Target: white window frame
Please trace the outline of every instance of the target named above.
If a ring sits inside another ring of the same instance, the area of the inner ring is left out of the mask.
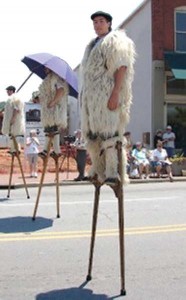
[[[184,53],[186,53],[186,49],[183,51],[177,50],[177,42],[176,44],[177,38],[177,33],[180,33],[185,34],[185,39],[186,37],[186,31],[177,31],[176,25],[176,21],[177,13],[185,13],[186,15],[186,6],[182,6],[184,7],[179,7],[175,9],[174,16],[174,42],[175,40],[174,46],[175,52]]]

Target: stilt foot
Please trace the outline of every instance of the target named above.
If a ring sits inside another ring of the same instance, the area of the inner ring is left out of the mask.
[[[28,194],[27,199],[30,199],[30,196]]]
[[[7,195],[7,198],[11,197],[9,196],[11,195]]]
[[[60,218],[60,215],[57,215],[57,218]]]
[[[35,217],[32,217],[32,220],[35,221]]]
[[[90,281],[92,279],[91,275],[87,275],[86,280],[86,281]]]
[[[121,289],[120,294],[121,296],[125,296],[126,294],[126,290],[125,289]]]

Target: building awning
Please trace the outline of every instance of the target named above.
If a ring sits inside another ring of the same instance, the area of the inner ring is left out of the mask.
[[[172,71],[176,79],[186,79],[186,53],[167,52],[166,52],[164,54],[165,60],[169,67]]]

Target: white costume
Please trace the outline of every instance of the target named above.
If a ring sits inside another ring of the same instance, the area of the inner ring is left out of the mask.
[[[103,181],[107,178],[118,177],[117,158],[117,153],[115,147],[117,141],[123,142],[123,135],[130,116],[130,108],[132,100],[132,84],[134,71],[133,68],[135,57],[134,43],[127,37],[124,31],[117,31],[119,30],[108,33],[104,38],[99,39],[97,43],[93,39],[86,48],[81,67],[82,69],[82,89],[80,95],[81,95],[82,111],[82,130],[84,137],[87,141],[87,149],[90,155],[92,162],[92,168],[90,176],[98,174],[99,180]],[[119,106],[116,110],[112,111],[107,108],[108,101],[114,86],[114,74],[122,65],[127,67],[120,93]],[[104,150],[102,155],[100,155],[100,150]]]
[[[52,127],[56,127],[56,131],[60,129],[61,128],[66,128],[67,126],[67,112],[68,90],[68,84],[62,79],[59,76],[52,72],[50,72],[43,81],[39,87],[39,95],[41,107],[41,121],[45,132],[48,132],[48,128],[49,129],[49,133]],[[59,102],[54,107],[50,108],[47,107],[48,103],[54,99],[56,92],[58,88],[63,88],[64,90],[64,94],[61,98]],[[57,154],[58,153],[60,152],[59,145],[59,134],[56,134],[53,141],[54,145],[54,150]],[[44,150],[47,150],[48,140],[46,136],[45,147],[44,145]]]
[[[2,133],[5,135],[13,136],[16,137],[17,142],[19,142],[20,136],[24,135],[25,131],[25,125],[24,110],[24,106],[20,99],[18,99],[16,94],[12,94],[8,99],[6,103],[5,108],[3,120],[2,129]],[[18,112],[16,116],[13,124],[11,126],[11,122],[13,115],[15,109]],[[11,151],[15,151],[14,145],[12,140],[10,140],[10,149]]]

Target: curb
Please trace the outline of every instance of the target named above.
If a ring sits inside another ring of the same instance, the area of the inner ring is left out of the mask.
[[[129,183],[125,185],[134,184],[139,184],[158,183],[171,182],[170,183],[186,181],[186,176],[181,176],[179,177],[174,177],[174,181],[172,182],[168,181],[170,180],[167,178],[152,178],[145,180],[147,179],[131,179]],[[79,181],[79,182],[72,180],[64,180],[58,184],[60,185],[58,186],[65,186],[72,185],[70,186],[83,185],[91,185],[92,183],[88,181]],[[15,189],[24,188],[24,184],[22,183],[15,183],[11,185],[10,189]],[[33,183],[27,183],[27,187],[38,187],[40,183],[36,182],[31,182]],[[41,186],[54,186],[56,185],[55,182],[46,182]],[[4,185],[0,185],[0,190],[3,189],[8,189],[9,185],[3,184]]]

